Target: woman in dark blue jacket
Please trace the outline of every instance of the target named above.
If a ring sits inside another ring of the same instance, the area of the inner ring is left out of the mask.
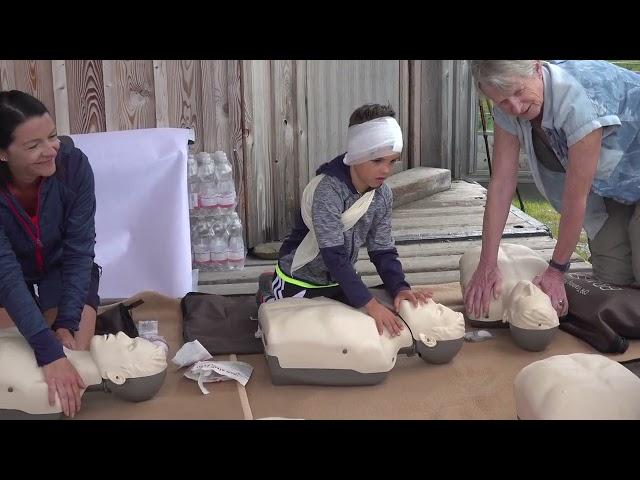
[[[0,328],[16,327],[33,348],[38,365],[42,367],[49,390],[49,401],[53,406],[57,392],[65,414],[73,416],[80,408],[81,390],[84,386],[81,377],[63,353],[63,345],[70,349],[87,350],[95,329],[96,311],[99,301],[98,293],[99,268],[94,262],[95,226],[94,217],[96,208],[93,173],[86,156],[77,148],[60,143],[53,120],[46,108],[39,100],[21,91],[0,91]],[[11,368],[1,364],[0,368]]]

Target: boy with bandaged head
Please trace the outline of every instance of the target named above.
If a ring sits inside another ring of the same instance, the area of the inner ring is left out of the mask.
[[[310,298],[322,296],[335,299],[357,308],[363,308],[375,320],[379,334],[385,329],[392,335],[399,335],[404,326],[391,310],[376,300],[355,271],[359,248],[366,246],[370,258],[393,300],[397,312],[401,300],[407,299],[415,306],[428,300],[432,296],[430,291],[412,291],[404,276],[392,235],[391,220],[393,198],[391,188],[383,182],[393,171],[393,167],[400,157],[403,146],[402,134],[391,105],[365,104],[350,115],[347,152],[320,166],[303,192],[300,211],[297,216],[295,225],[280,249],[280,256],[272,282],[272,294],[276,300],[287,297],[301,297]]]

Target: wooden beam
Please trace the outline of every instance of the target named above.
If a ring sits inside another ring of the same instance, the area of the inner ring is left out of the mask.
[[[441,161],[441,168],[445,168],[451,170],[453,169],[453,119],[454,115],[453,92],[453,60],[442,60],[441,85],[441,102],[440,111],[441,137],[440,141]]]
[[[399,164],[402,164],[395,170],[406,170],[409,166],[409,160],[411,148],[409,135],[410,125],[410,112],[411,92],[410,85],[409,60],[399,60],[399,106],[398,119],[403,135],[403,150]]]
[[[244,145],[244,136],[242,104],[243,93],[242,90],[242,84],[241,61],[237,60],[227,60],[227,98],[229,114],[229,126],[228,130],[229,138],[230,157],[229,158],[232,162],[238,203],[236,210],[241,218],[244,227],[243,232],[246,245],[247,227],[246,196],[247,189],[245,183],[246,167],[246,163]]]
[[[102,64],[101,60],[67,60],[65,64],[68,89],[70,130],[71,134],[80,133],[106,132],[105,102]]]
[[[299,203],[297,170],[298,164],[297,160],[294,156],[295,144],[295,111],[294,98],[295,80],[292,60],[274,60],[272,64],[272,86],[274,95],[273,114],[273,132],[275,136],[274,149],[274,155],[271,165],[273,182],[272,187],[273,202],[275,218],[275,238],[282,239],[288,234],[294,220]]]
[[[153,74],[154,80],[155,102],[156,126],[159,127],[169,127],[169,107],[167,69],[166,60],[153,60]]]
[[[116,118],[114,126],[114,130],[124,130],[148,128],[156,128],[156,101],[153,62],[149,60],[116,60],[115,69],[116,110]]]
[[[298,162],[298,192],[300,196],[309,181],[309,174],[308,167],[309,163],[308,142],[308,119],[307,96],[307,60],[298,60],[294,62],[295,72],[295,90],[296,126],[297,141],[295,142],[296,152],[295,156]]]
[[[473,94],[474,89],[469,66],[469,60],[454,60],[453,76],[454,104],[453,132],[452,136],[453,142],[452,173],[452,178],[460,178],[474,155],[475,149],[475,113],[474,102],[476,97]]]
[[[54,102],[53,88],[52,67],[51,60],[21,60],[14,62],[15,84],[14,88],[28,93],[37,98],[46,106],[54,120],[56,122],[55,100]]]
[[[409,69],[409,87],[411,94],[409,108],[408,145],[409,149],[408,167],[413,168],[421,165],[421,150],[422,146],[421,139],[421,113],[422,91],[422,76],[423,62],[419,60],[411,60],[408,65]]]
[[[118,118],[119,114],[118,109],[117,65],[115,60],[105,60],[102,65],[103,69],[105,109],[105,113],[106,131],[115,131],[120,130]]]
[[[52,60],[52,71],[53,89],[55,109],[57,113],[56,118],[56,128],[59,135],[70,135],[69,105],[67,85],[66,69],[64,60]]]
[[[0,90],[12,90],[16,88],[15,72],[14,65],[15,62],[12,60],[0,60]]]
[[[247,213],[247,237],[248,247],[252,247],[268,238],[272,238],[273,230],[273,216],[271,164],[273,154],[272,137],[272,108],[270,62],[266,60],[243,60],[242,65],[242,75],[245,135],[244,140],[246,167],[245,166]]]
[[[228,65],[226,60],[200,61],[202,70],[202,104],[203,126],[203,137],[204,151],[212,153],[218,150],[224,151],[231,161],[229,126],[229,112]]]
[[[169,108],[169,126],[176,128],[187,128],[195,130],[195,151],[202,151],[204,147],[201,103],[202,87],[202,80],[200,62],[195,60],[169,60],[166,65]]]

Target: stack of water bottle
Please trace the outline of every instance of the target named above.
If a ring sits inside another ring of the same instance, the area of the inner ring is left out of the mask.
[[[233,171],[224,151],[217,151],[211,155],[205,151],[197,154],[190,148],[188,158],[188,183],[191,230],[192,260],[194,269],[213,271],[242,270],[244,266],[246,252],[243,237],[243,226],[240,218],[235,210],[237,203]]]

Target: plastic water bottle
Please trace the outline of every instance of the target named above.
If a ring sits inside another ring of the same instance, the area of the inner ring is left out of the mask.
[[[209,154],[206,152],[202,152],[197,155],[197,157],[201,164],[198,171],[200,179],[199,190],[199,207],[210,210],[213,210],[214,215],[219,205],[219,192],[216,178],[215,165]]]
[[[187,177],[189,201],[189,210],[192,212],[199,207],[199,198],[198,200],[200,179],[198,173],[198,165],[193,151],[190,147],[188,155],[187,168]]]
[[[211,224],[210,252],[211,258],[211,266],[214,271],[224,271],[228,269],[228,254],[227,250],[228,240],[228,234],[223,221],[220,217],[212,219]]]
[[[236,193],[232,167],[227,158],[226,154],[222,151],[216,151],[213,155],[215,166],[216,177],[218,184],[219,201],[218,205],[220,214],[223,215],[231,214],[235,210],[236,202]]]
[[[245,247],[243,239],[243,229],[241,221],[237,213],[235,212],[230,215],[231,219],[228,229],[229,233],[228,250],[228,260],[229,270],[241,270],[244,268],[245,258]]]
[[[195,224],[192,223],[190,227],[190,235],[191,243],[190,241],[191,249],[191,256],[192,268],[197,268],[195,264],[194,245],[196,237],[197,236],[195,228]]]
[[[207,230],[206,221],[202,220],[197,220],[194,227],[194,232],[192,236],[192,244],[194,256],[194,261],[195,267],[206,271],[211,264],[210,243],[210,236]]]

